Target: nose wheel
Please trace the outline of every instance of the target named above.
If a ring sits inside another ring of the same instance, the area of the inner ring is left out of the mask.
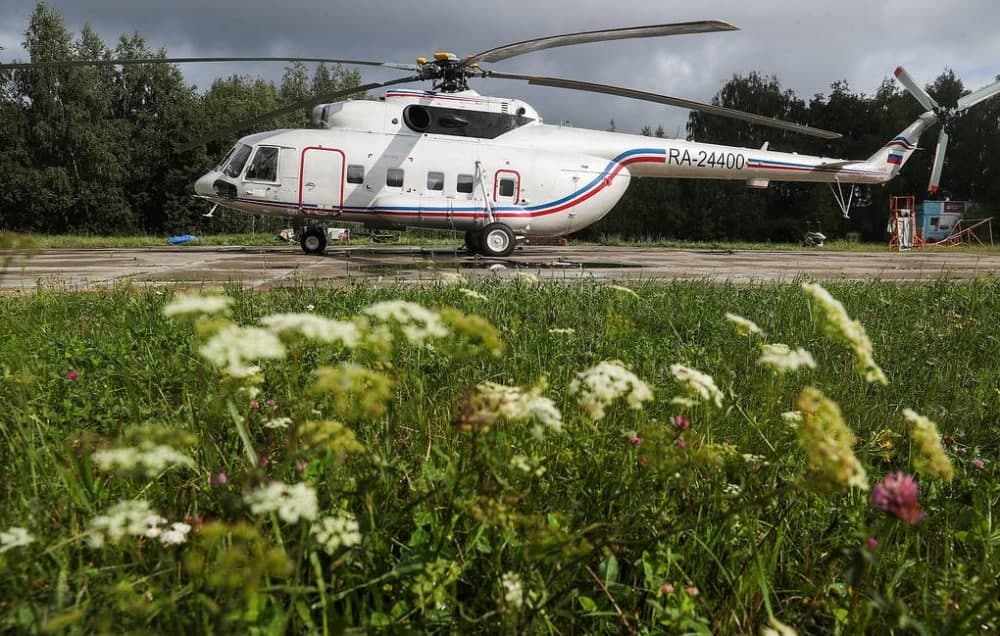
[[[487,225],[483,228],[479,234],[479,250],[483,255],[491,257],[506,257],[512,254],[516,246],[516,238],[511,228],[502,223],[495,222]]]
[[[304,252],[308,254],[322,254],[325,250],[327,241],[325,229],[321,227],[313,226],[305,229],[301,234],[299,238],[300,245]]]

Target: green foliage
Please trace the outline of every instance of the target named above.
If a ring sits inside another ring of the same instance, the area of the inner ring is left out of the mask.
[[[455,631],[463,633],[756,633],[773,616],[805,633],[964,633],[999,629],[997,518],[1000,341],[995,333],[1000,284],[980,282],[915,284],[845,283],[829,287],[851,317],[864,324],[890,385],[867,384],[843,344],[826,338],[803,291],[795,285],[634,284],[638,297],[601,284],[470,285],[487,301],[462,293],[458,286],[330,289],[299,287],[260,293],[233,287],[233,322],[254,326],[265,315],[291,311],[348,321],[376,302],[397,298],[451,311],[449,325],[492,327],[505,346],[500,357],[464,332],[412,344],[398,336],[389,348],[346,348],[296,336],[283,360],[262,360],[260,379],[225,378],[199,351],[221,325],[163,317],[163,292],[124,288],[92,293],[0,297],[0,532],[24,527],[36,541],[0,552],[0,631],[326,633],[352,628],[371,631]],[[874,508],[858,488],[824,490],[802,480],[816,473],[795,429],[781,418],[808,385],[835,401],[854,454],[874,483],[889,472],[909,470],[922,453],[902,412],[905,407],[934,419],[955,474],[951,482],[920,476],[923,520],[913,527]],[[497,417],[489,428],[462,425],[470,391],[485,381],[533,388],[561,410],[562,428],[539,435],[529,418]],[[580,371],[606,360],[621,360],[653,389],[654,399],[635,411],[623,399],[609,403],[605,418],[593,423],[568,388]],[[147,533],[95,548],[86,540],[94,519],[122,500],[140,499],[167,520],[192,526],[187,541],[173,546]],[[158,474],[99,471],[92,458],[97,450],[144,442],[180,448],[196,465]],[[818,367],[780,376],[757,364],[759,337],[739,336],[723,315],[728,311],[755,321],[772,341],[808,348]],[[253,514],[247,496],[277,484],[308,486],[316,493],[317,519],[291,521],[281,506]],[[721,406],[677,406],[673,362],[708,372],[725,395]],[[317,368],[348,368],[361,364],[373,373],[319,376],[323,391],[313,392]]]

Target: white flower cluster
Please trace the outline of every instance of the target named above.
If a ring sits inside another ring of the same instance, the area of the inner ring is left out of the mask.
[[[292,419],[289,417],[277,417],[279,418],[274,418],[267,421],[262,425],[266,428],[273,429],[281,429],[288,428],[292,423]]]
[[[624,396],[629,407],[636,410],[642,408],[642,403],[653,398],[652,392],[648,385],[617,361],[604,361],[595,366],[578,373],[569,386],[570,395],[579,394],[578,401],[579,405],[592,420],[599,420],[604,417],[606,407],[619,398]]]
[[[803,416],[801,412],[797,410],[793,410],[781,413],[782,420],[787,424],[796,426],[803,422]]]
[[[265,486],[251,492],[244,497],[244,501],[250,505],[252,514],[261,514],[276,512],[283,521],[294,524],[303,519],[311,521],[315,520],[318,514],[318,504],[316,492],[312,487],[304,483],[298,483],[290,486],[280,482],[273,482]]]
[[[489,298],[483,294],[471,289],[465,288],[459,288],[458,291],[468,297],[472,299],[485,301]]]
[[[474,417],[481,423],[490,425],[500,418],[512,422],[535,421],[541,426],[558,433],[562,431],[562,414],[551,399],[540,395],[541,387],[525,390],[516,386],[510,386],[492,382],[485,382],[478,385],[476,403],[479,409]],[[536,438],[544,435],[544,428],[536,428],[535,432]]]
[[[23,547],[35,542],[35,538],[24,528],[15,526],[10,528],[6,531],[0,533],[0,555],[15,548]]]
[[[555,335],[574,335],[577,331],[573,328],[552,328],[548,330],[548,334]]]
[[[721,407],[723,395],[716,385],[712,377],[695,369],[676,363],[671,365],[670,370],[675,379],[686,387],[689,393],[700,400],[714,403],[717,407]],[[685,403],[689,402],[684,398],[680,398]]]
[[[92,454],[91,459],[102,472],[110,472],[118,470],[129,471],[137,471],[147,475],[155,475],[173,467],[194,467],[194,461],[188,456],[170,446],[164,445],[156,445],[149,442],[144,442],[138,447],[124,447],[98,450]]]
[[[460,273],[454,272],[439,272],[439,282],[446,286],[455,285],[460,285],[464,281],[464,277]]]
[[[758,361],[759,365],[768,366],[780,373],[794,372],[803,367],[813,369],[817,367],[812,355],[802,348],[792,349],[787,344],[776,343],[760,345],[762,353]]]
[[[325,516],[313,525],[311,532],[327,553],[332,555],[341,547],[350,547],[360,544],[362,537],[357,519],[353,514],[347,511],[338,511],[335,515]]]
[[[501,583],[503,590],[505,604],[511,608],[516,609],[520,609],[523,605],[524,599],[523,587],[521,577],[516,573],[512,572],[508,572],[502,575]]]
[[[364,309],[363,313],[381,322],[396,324],[407,339],[411,344],[421,344],[430,338],[443,338],[449,335],[449,331],[438,313],[415,303],[399,300],[379,302]]]
[[[518,454],[511,457],[510,466],[527,474],[532,474],[537,477],[543,476],[546,471],[546,467],[537,459]]]
[[[820,308],[821,322],[827,334],[844,342],[851,348],[858,368],[864,373],[866,381],[872,383],[889,384],[886,376],[873,357],[873,346],[863,326],[859,321],[851,320],[843,305],[819,284],[805,283],[801,288],[812,297]]]
[[[726,312],[724,318],[732,324],[735,330],[742,336],[763,335],[763,330],[756,324],[750,320],[738,315]]]
[[[173,523],[165,529],[168,520],[154,512],[145,500],[123,500],[109,508],[106,514],[95,517],[89,522],[88,542],[91,547],[100,548],[108,542],[116,544],[126,537],[143,537],[159,540],[163,545],[170,546],[184,543],[191,529],[188,524],[180,522]]]
[[[341,342],[345,347],[352,348],[357,346],[362,335],[358,325],[353,322],[330,319],[308,313],[284,313],[268,315],[262,318],[260,322],[271,331],[279,334],[291,332],[298,333],[307,338],[326,343]]]
[[[282,359],[287,351],[276,334],[263,328],[234,326],[224,328],[214,335],[201,347],[200,352],[202,356],[234,378],[246,378],[260,373],[261,369],[251,362],[263,359]]]
[[[233,302],[232,298],[225,296],[216,296],[190,295],[182,294],[174,298],[171,302],[164,306],[163,311],[164,316],[169,317],[180,315],[229,313],[230,306]]]

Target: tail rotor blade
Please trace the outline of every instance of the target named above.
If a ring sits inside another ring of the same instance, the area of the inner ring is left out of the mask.
[[[935,110],[939,109],[938,103],[918,84],[913,79],[909,74],[902,66],[898,66],[894,73],[896,77],[905,88],[928,110]]]
[[[948,144],[949,137],[946,131],[942,129],[939,135],[938,143],[936,148],[934,160],[928,191],[931,194],[936,194],[938,190]]]
[[[973,106],[1000,93],[1000,80],[998,82],[985,86],[959,99],[957,103],[956,112],[960,112]]]

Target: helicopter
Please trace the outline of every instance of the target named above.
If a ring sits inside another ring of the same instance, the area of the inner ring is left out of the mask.
[[[937,123],[947,123],[963,111],[1000,93],[1000,81],[963,96],[952,109],[939,105],[899,66],[894,75],[927,111],[865,160],[848,160],[770,151],[767,145],[754,149],[545,124],[534,107],[520,99],[482,95],[469,87],[469,79],[521,80],[533,85],[612,95],[679,107],[826,139],[840,138],[839,133],[678,97],[577,80],[496,71],[482,66],[544,49],[614,40],[697,34],[738,30],[727,21],[709,20],[579,32],[524,40],[462,57],[441,50],[412,64],[346,59],[253,57],[169,58],[0,64],[0,69],[32,66],[264,61],[321,62],[409,71],[405,77],[366,84],[303,100],[214,132],[177,148],[182,152],[253,127],[287,113],[311,108],[313,128],[266,131],[242,137],[213,169],[194,182],[195,195],[217,206],[249,214],[290,218],[300,226],[299,243],[306,254],[322,254],[327,246],[326,224],[356,221],[373,230],[427,228],[464,232],[466,252],[491,257],[510,257],[520,240],[564,236],[598,222],[616,205],[633,177],[742,180],[751,188],[767,188],[771,181],[826,182],[846,218],[857,185],[883,184],[895,177],[916,150],[921,135]],[[928,191],[937,191],[949,139],[942,125]],[[338,100],[384,87],[385,93],[377,99]],[[431,90],[401,89],[397,85],[431,81]]]

